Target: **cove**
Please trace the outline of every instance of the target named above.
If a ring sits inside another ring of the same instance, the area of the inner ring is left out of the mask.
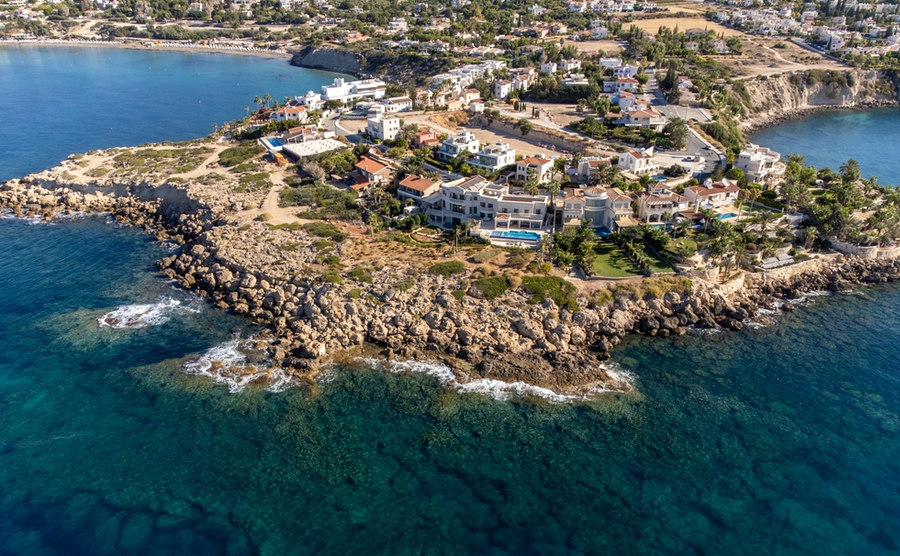
[[[246,105],[254,109],[253,97],[268,93],[277,101],[315,89],[342,74],[292,67],[286,57],[267,57],[205,52],[183,52],[59,46],[1,46],[0,54],[0,113],[0,181],[39,171],[55,165],[72,153],[152,142],[188,140],[209,135],[213,130],[212,125],[244,117]]]
[[[788,154],[802,154],[808,163],[818,168],[829,167],[835,171],[851,157],[859,161],[863,177],[877,176],[880,183],[890,185],[900,185],[900,119],[900,107],[859,110],[830,110],[802,117],[754,133],[749,137],[753,142],[771,148],[786,158]]]

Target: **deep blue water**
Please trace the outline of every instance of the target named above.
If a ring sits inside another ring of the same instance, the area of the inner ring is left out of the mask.
[[[0,46],[0,181],[51,167],[72,153],[118,146],[129,146],[148,142],[188,140],[212,133],[212,125],[244,117],[246,105],[255,110],[254,97],[267,93],[280,102],[286,97],[305,93],[331,81],[337,74],[289,66],[287,58],[203,52],[179,52],[60,46]]]
[[[896,553],[900,540],[900,374],[900,292],[895,288],[872,288],[859,295],[822,297],[765,329],[668,339],[633,339],[615,351],[614,360],[635,374],[636,392],[587,403],[553,405],[540,400],[499,400],[444,390],[433,378],[419,374],[394,374],[366,368],[340,369],[329,382],[272,393],[261,387],[234,393],[207,378],[185,374],[182,362],[249,330],[238,321],[160,280],[148,265],[165,250],[137,231],[83,218],[50,226],[0,219],[0,474],[0,554],[74,555],[105,554],[688,554],[880,555]],[[123,306],[166,302],[181,301],[164,322],[136,329],[100,328],[96,319]]]
[[[866,111],[845,111],[841,110],[822,112],[759,131],[750,137],[753,142],[771,148],[780,153],[786,158],[788,154],[801,154],[805,156],[806,162],[819,168],[828,167],[835,171],[851,157],[859,161],[863,177],[876,176],[881,184],[900,185],[900,120],[900,108],[881,108]]]
[[[0,223],[0,555],[156,554],[263,555],[427,554],[864,555],[897,554],[900,545],[900,288],[866,288],[861,295],[821,296],[763,329],[665,339],[632,338],[614,351],[614,362],[634,374],[635,392],[586,403],[552,404],[539,399],[500,400],[442,389],[434,378],[420,374],[396,374],[365,367],[335,369],[331,380],[274,392],[257,385],[235,392],[207,377],[189,374],[187,362],[256,332],[244,323],[171,286],[153,271],[152,262],[167,250],[136,230],[85,217],[42,226],[4,218]],[[143,318],[141,328],[100,327],[97,320],[111,313]],[[19,163],[0,150],[3,164]]]

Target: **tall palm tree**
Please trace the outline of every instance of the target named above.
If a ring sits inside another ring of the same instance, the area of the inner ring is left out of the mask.
[[[267,108],[269,105],[269,103],[272,99],[271,95],[269,93],[265,93],[262,100],[263,100]]]
[[[257,106],[257,112],[258,112],[262,103],[262,99],[257,95],[254,99],[254,102]]]
[[[706,232],[711,221],[716,218],[716,212],[711,208],[702,208],[698,210],[703,217],[705,221],[704,226],[704,232]]]
[[[761,194],[763,190],[762,184],[757,183],[753,182],[748,184],[744,189],[746,196],[751,202],[751,210],[755,210],[755,201]]]

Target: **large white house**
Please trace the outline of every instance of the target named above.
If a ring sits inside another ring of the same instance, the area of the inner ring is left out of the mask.
[[[492,171],[496,171],[515,163],[516,150],[510,148],[508,144],[500,141],[495,144],[486,146],[479,151],[476,157],[469,159],[468,164]]]
[[[613,73],[615,77],[620,78],[634,78],[638,74],[639,68],[635,66],[628,64],[627,64],[613,68]]]
[[[525,181],[533,176],[537,181],[537,183],[544,183],[550,181],[552,177],[553,160],[539,154],[534,156],[521,159],[516,163],[516,170],[515,179]]]
[[[478,154],[479,148],[479,142],[475,137],[473,133],[469,131],[464,131],[458,135],[450,137],[443,141],[437,152],[438,159],[447,160],[459,156],[464,152],[469,152],[473,154]]]
[[[780,161],[782,155],[767,148],[752,144],[748,144],[739,154],[732,166],[743,170],[748,182],[768,183],[779,180],[783,177],[786,170],[786,165]]]
[[[659,164],[653,160],[653,147],[643,150],[637,150],[631,151],[621,154],[619,158],[618,167],[624,172],[628,172],[635,175],[654,174],[659,172],[660,168]]]
[[[383,141],[393,141],[398,135],[400,131],[400,119],[396,115],[388,114],[379,114],[367,120],[366,133],[376,139]]]
[[[713,182],[709,178],[701,185],[686,188],[683,195],[690,201],[692,205],[702,208],[717,208],[733,206],[737,200],[740,189],[736,182],[726,179],[721,182]]]
[[[345,82],[344,78],[335,78],[332,85],[322,85],[322,97],[325,101],[334,100],[344,102],[348,102],[364,98],[376,100],[380,100],[384,98],[386,87],[385,82],[377,79],[371,79]]]
[[[645,193],[639,196],[637,200],[638,214],[641,219],[648,223],[668,223],[680,212],[689,209],[689,199],[676,193],[669,192],[667,193]]]
[[[657,131],[661,131],[669,120],[661,113],[652,109],[635,110],[623,112],[619,119],[615,121],[615,125],[620,125],[628,127],[646,127]]]

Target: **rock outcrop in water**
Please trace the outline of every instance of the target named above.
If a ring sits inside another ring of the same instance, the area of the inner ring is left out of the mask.
[[[866,260],[839,256],[827,261],[816,261],[817,268],[780,277],[757,280],[732,293],[697,288],[687,293],[668,292],[661,298],[649,300],[622,298],[594,305],[585,295],[577,298],[581,309],[573,312],[548,299],[534,305],[522,289],[514,289],[492,302],[471,296],[455,297],[461,281],[424,273],[400,287],[389,268],[374,270],[370,281],[332,283],[313,273],[287,272],[287,268],[301,269],[315,259],[315,250],[301,248],[291,252],[289,265],[283,259],[287,254],[273,246],[287,237],[301,245],[316,240],[301,230],[273,230],[261,223],[243,227],[190,195],[189,190],[148,186],[127,188],[73,187],[53,181],[32,182],[13,180],[0,187],[0,206],[18,216],[49,218],[75,212],[107,212],[118,221],[144,227],[158,239],[175,241],[182,246],[181,252],[160,259],[159,270],[179,284],[270,329],[275,338],[270,347],[272,358],[302,374],[315,374],[318,364],[374,344],[390,357],[445,359],[462,379],[489,378],[509,382],[522,381],[560,392],[591,388],[628,388],[607,374],[602,362],[608,359],[608,352],[628,334],[659,336],[682,335],[688,327],[740,329],[763,308],[773,308],[813,290],[844,291],[856,284],[900,281],[900,264],[893,260]]]

